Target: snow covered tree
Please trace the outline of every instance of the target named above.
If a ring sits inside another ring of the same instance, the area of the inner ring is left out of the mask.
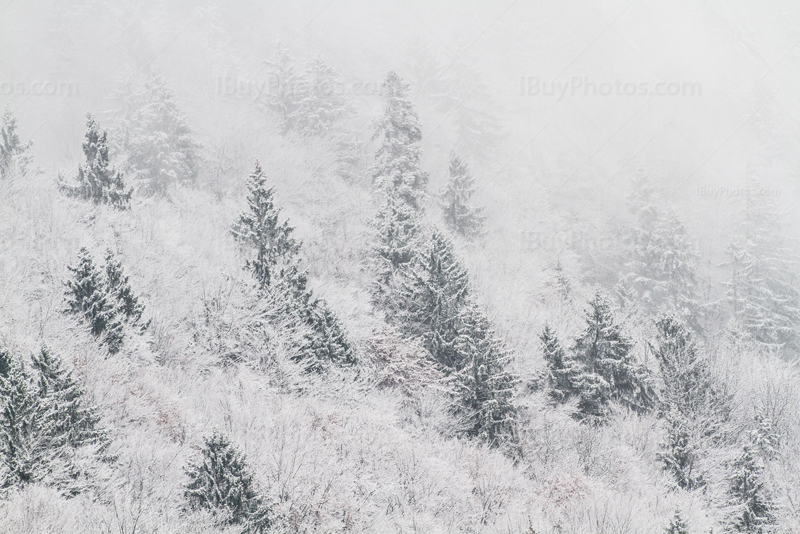
[[[11,353],[6,349],[0,347],[0,378],[7,377],[11,369],[12,359]]]
[[[770,351],[793,357],[800,355],[800,293],[797,288],[796,259],[787,246],[786,241],[782,236],[775,203],[769,196],[757,193],[761,189],[755,181],[748,181],[748,189],[752,192],[745,197],[745,218],[738,234],[728,247],[729,265],[731,273],[727,297],[732,309],[733,327],[740,336]]]
[[[583,367],[582,373],[576,377],[576,386],[580,393],[579,407],[580,417],[601,422],[608,415],[609,403],[614,401],[640,412],[649,408],[652,402],[652,393],[646,370],[636,363],[630,352],[633,346],[632,342],[624,335],[621,328],[615,321],[608,299],[599,293],[589,302],[589,307],[585,312],[586,330],[576,339],[572,350],[576,359]]]
[[[144,306],[134,294],[129,282],[129,278],[124,272],[122,264],[116,257],[111,250],[107,250],[105,258],[105,281],[107,290],[119,305],[119,311],[128,323],[132,325],[141,325],[143,330],[147,327],[149,323],[141,324],[142,316],[144,312]]]
[[[310,63],[306,69],[304,75],[297,83],[296,98],[296,109],[293,113],[292,125],[302,136],[318,136],[330,131],[333,127],[349,113],[347,102],[342,91],[343,86],[335,69],[326,63],[319,54]]]
[[[479,438],[491,446],[496,446],[514,439],[516,428],[516,420],[517,408],[514,402],[514,393],[517,381],[516,377],[507,370],[510,356],[496,336],[484,314],[473,305],[464,308],[459,315],[457,334],[454,345],[458,356],[458,366],[453,376],[456,402],[454,410],[462,419],[461,430],[466,436]]]
[[[5,478],[2,482],[2,487],[21,486],[43,480],[48,474],[47,462],[50,457],[50,428],[47,407],[39,395],[36,386],[21,360],[11,357],[9,368],[5,376],[0,377],[0,399],[2,399],[2,412],[0,412],[0,457],[5,468]]]
[[[453,231],[465,237],[470,237],[480,234],[481,229],[484,219],[481,208],[472,207],[469,203],[471,198],[475,192],[474,181],[465,163],[453,152],[450,157],[449,172],[449,180],[440,200],[440,205],[443,211],[445,223]]]
[[[118,303],[108,291],[107,284],[102,272],[96,267],[90,253],[86,248],[81,248],[77,267],[67,267],[73,275],[73,279],[66,281],[67,291],[67,312],[81,317],[89,323],[91,334],[107,346],[109,353],[114,354],[120,350],[124,337],[123,326]]]
[[[245,525],[251,532],[261,532],[269,528],[271,522],[269,518],[268,508],[257,491],[253,476],[246,465],[244,455],[236,449],[224,435],[214,430],[211,436],[204,438],[200,461],[196,463],[190,463],[185,469],[189,480],[185,487],[184,496],[189,508],[193,510],[208,510],[216,516],[221,524],[230,525]]]
[[[128,209],[132,193],[131,189],[126,189],[123,179],[123,174],[110,166],[107,132],[102,130],[91,114],[87,112],[87,129],[82,146],[87,163],[78,167],[77,184],[69,184],[59,177],[59,187],[66,195],[87,200],[91,200],[95,203],[107,203],[118,209]]]
[[[280,209],[274,206],[274,187],[267,187],[267,179],[258,162],[256,162],[255,169],[247,180],[248,194],[247,201],[250,209],[240,215],[232,230],[234,237],[241,243],[255,249],[256,253],[255,258],[247,260],[245,268],[253,274],[262,289],[267,289],[275,277],[279,275],[294,262],[301,244],[290,237],[294,229],[285,221],[278,223]]]
[[[294,129],[298,104],[298,93],[300,78],[294,71],[295,60],[289,54],[288,50],[279,40],[276,45],[276,55],[274,61],[267,61],[269,84],[266,100],[263,105],[278,118],[282,130],[284,134]]]
[[[0,179],[12,176],[17,174],[24,175],[31,160],[30,149],[32,145],[32,140],[26,143],[22,143],[17,132],[17,120],[8,108],[2,114],[2,126],[0,126]]]
[[[343,325],[325,301],[316,298],[302,315],[310,330],[304,337],[297,360],[305,363],[308,371],[323,371],[325,365],[329,363],[341,366],[346,365],[354,365],[357,361],[355,350],[346,335]]]
[[[664,534],[689,534],[688,526],[681,516],[680,511],[676,509],[674,517],[672,518],[668,527],[664,532]]]
[[[373,250],[376,264],[377,279],[372,289],[372,298],[374,303],[382,308],[390,314],[394,313],[396,307],[395,296],[399,283],[400,273],[409,267],[414,259],[415,252],[418,246],[421,232],[421,223],[415,210],[399,199],[392,195],[387,195],[385,203],[377,215],[375,222],[377,229],[377,239]]]
[[[695,265],[697,259],[684,226],[675,215],[658,207],[655,203],[653,186],[649,178],[640,170],[633,179],[633,191],[627,200],[636,223],[624,232],[623,240],[626,244],[624,272],[620,275],[617,291],[624,301],[631,299],[647,315],[669,312],[677,314],[698,330],[698,304],[695,297],[696,286]]]
[[[733,472],[730,478],[729,494],[734,511],[731,520],[731,527],[735,532],[756,533],[760,534],[768,531],[769,526],[773,524],[775,520],[773,513],[774,505],[768,497],[762,478],[763,466],[749,443],[743,449],[741,454],[732,465]]]
[[[549,396],[555,403],[564,403],[576,394],[575,383],[581,372],[581,368],[570,355],[566,354],[557,337],[556,333],[546,324],[539,338],[542,346],[544,359],[547,366],[546,382],[549,388]]]
[[[428,244],[418,251],[414,263],[403,275],[404,279],[397,295],[399,310],[396,320],[406,335],[420,338],[424,346],[430,353],[434,360],[448,369],[458,369],[461,364],[458,353],[454,347],[460,314],[466,303],[469,292],[469,282],[467,272],[453,251],[453,245],[447,237],[439,231],[434,231]]]
[[[381,87],[384,100],[384,114],[378,123],[373,138],[382,137],[382,144],[376,154],[378,160],[373,176],[374,182],[389,195],[393,195],[416,210],[421,210],[425,199],[428,175],[419,168],[420,163],[422,134],[417,115],[407,97],[409,88],[395,72],[390,72]]]
[[[197,178],[200,146],[194,139],[185,117],[178,107],[175,92],[168,87],[163,77],[153,71],[142,85],[130,81],[120,93],[124,106],[121,128],[120,148],[127,156],[128,174],[134,182],[139,183],[138,190],[147,195],[163,195],[172,183],[192,183]]]

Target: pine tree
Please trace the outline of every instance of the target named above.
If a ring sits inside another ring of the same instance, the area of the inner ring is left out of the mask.
[[[633,179],[633,191],[627,200],[636,224],[624,231],[624,240],[627,244],[625,255],[625,273],[620,275],[617,292],[624,299],[634,299],[643,313],[650,315],[666,312],[675,313],[698,330],[698,304],[695,297],[696,287],[695,265],[697,258],[691,247],[689,236],[683,224],[673,213],[663,210],[655,204],[655,190],[649,178],[640,169]]]
[[[30,152],[32,145],[32,140],[26,143],[22,143],[17,132],[17,120],[7,107],[2,116],[2,126],[0,126],[0,179],[8,177],[17,174],[24,176],[31,159]]]
[[[549,396],[555,403],[564,403],[577,393],[575,383],[581,373],[581,368],[570,356],[566,354],[557,337],[555,332],[546,324],[539,338],[541,342],[547,369],[546,381],[549,388]]]
[[[449,174],[449,179],[446,189],[441,196],[440,205],[443,211],[445,223],[453,231],[465,237],[472,237],[480,234],[484,219],[481,208],[472,207],[469,203],[471,198],[475,192],[474,181],[465,163],[453,152],[450,157]]]
[[[50,450],[50,431],[47,407],[40,397],[35,384],[21,361],[15,358],[10,358],[10,365],[6,376],[0,377],[0,399],[4,399],[0,417],[0,456],[5,468],[5,478],[2,482],[2,487],[21,486],[43,480],[48,474],[47,462],[53,455]]]
[[[354,365],[357,361],[355,349],[348,339],[345,331],[340,321],[324,300],[314,299],[302,315],[310,331],[304,337],[297,360],[305,363],[308,371],[320,372],[324,370],[325,365],[330,363],[341,366],[348,365]]]
[[[268,509],[257,491],[256,486],[245,462],[245,458],[230,442],[225,436],[215,431],[211,436],[205,438],[200,461],[188,465],[185,470],[189,480],[185,487],[184,496],[190,509],[195,510],[205,509],[215,514],[221,524],[246,524],[253,532],[260,532],[269,527],[271,522],[268,516]]]
[[[171,183],[193,183],[197,178],[200,146],[194,139],[191,128],[187,125],[185,116],[179,109],[175,92],[168,87],[163,77],[152,71],[149,77],[141,86],[130,81],[119,94],[124,103],[124,115],[121,127],[121,149],[127,156],[128,169],[133,180],[141,184],[140,190],[147,195],[164,195]]]
[[[734,325],[738,333],[768,350],[780,352],[787,356],[800,355],[800,294],[796,287],[796,258],[789,250],[782,235],[775,203],[769,196],[758,193],[761,189],[756,181],[748,181],[750,194],[746,195],[745,218],[738,235],[731,243],[728,249],[731,278],[728,284],[728,300],[732,308]]]
[[[10,351],[1,347],[0,348],[0,378],[8,377],[8,375],[11,369],[12,361],[12,357]]]
[[[454,375],[456,405],[455,410],[462,418],[462,432],[469,437],[476,437],[492,446],[496,446],[513,439],[515,434],[517,408],[513,399],[517,378],[506,370],[510,356],[496,337],[485,315],[473,305],[467,307],[460,313],[455,347],[459,357],[459,364]]]
[[[765,532],[769,525],[773,524],[775,520],[773,514],[774,505],[767,496],[762,479],[763,468],[751,445],[747,444],[733,465],[733,471],[730,481],[729,493],[731,504],[736,508],[731,521],[731,525],[735,532],[758,533]]]
[[[267,187],[267,179],[258,162],[256,162],[255,169],[247,181],[249,211],[242,213],[233,228],[233,235],[241,243],[256,249],[256,257],[247,261],[245,268],[251,271],[262,289],[268,289],[276,276],[280,276],[294,261],[301,245],[290,236],[294,229],[285,221],[279,224],[278,219],[280,211],[274,204],[274,187]]]
[[[573,351],[575,358],[584,368],[582,374],[577,377],[576,385],[580,393],[579,409],[581,417],[601,422],[608,414],[609,403],[613,401],[619,402],[637,411],[644,411],[649,408],[652,402],[652,393],[646,371],[637,364],[630,353],[633,344],[622,332],[621,327],[615,323],[609,300],[598,292],[589,304],[589,308],[585,311],[586,329],[575,341]]]
[[[76,267],[67,267],[73,274],[73,279],[66,282],[67,290],[67,312],[81,317],[89,323],[91,334],[107,346],[109,353],[114,354],[120,350],[124,337],[123,326],[120,314],[119,305],[111,294],[109,294],[107,284],[101,272],[95,265],[90,254],[86,248],[82,248],[79,254],[79,261]]]
[[[377,279],[372,289],[372,298],[374,303],[382,308],[391,315],[396,311],[395,294],[398,289],[400,274],[409,267],[414,259],[421,233],[419,217],[415,211],[404,202],[392,195],[387,195],[385,204],[376,216],[377,237],[374,253],[376,263]]]
[[[119,305],[119,311],[127,322],[132,325],[140,325],[144,310],[144,306],[134,294],[129,282],[129,277],[125,274],[121,263],[109,248],[106,253],[105,260],[105,282],[107,291],[116,301]],[[147,327],[149,323],[141,325],[143,330]]]
[[[396,73],[390,72],[382,85],[382,95],[384,99],[384,114],[378,123],[373,138],[382,137],[382,144],[376,155],[378,162],[373,175],[375,181],[387,194],[395,196],[416,210],[421,210],[425,199],[428,175],[419,168],[420,163],[422,134],[417,115],[407,97],[409,88]]]
[[[78,167],[77,184],[69,184],[60,179],[59,187],[66,195],[87,200],[91,200],[95,203],[107,203],[118,209],[125,209],[129,207],[132,191],[126,188],[123,179],[123,174],[110,166],[107,132],[102,130],[91,114],[87,112],[87,130],[82,146],[87,163]]]
[[[446,236],[435,230],[427,246],[419,251],[412,267],[404,275],[404,279],[397,296],[399,311],[397,319],[401,328],[406,335],[421,338],[423,345],[430,353],[434,360],[448,369],[458,369],[460,365],[458,352],[454,348],[460,314],[466,304],[469,293],[469,283],[467,271],[455,255],[452,244]]]
[[[689,534],[688,526],[683,519],[681,515],[679,510],[676,509],[674,517],[671,519],[670,524],[665,531],[665,534]]]
[[[318,136],[330,131],[334,126],[348,114],[347,102],[341,90],[343,86],[335,69],[326,63],[319,54],[310,63],[306,69],[303,77],[298,81],[296,109],[293,113],[292,125],[302,136]]]
[[[294,60],[279,40],[276,45],[277,50],[275,60],[265,62],[268,67],[269,87],[267,98],[263,105],[278,118],[283,133],[285,134],[294,129],[299,97],[298,93],[301,79],[294,71]]]

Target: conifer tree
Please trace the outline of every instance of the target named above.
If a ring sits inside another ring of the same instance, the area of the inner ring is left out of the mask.
[[[0,347],[0,378],[7,377],[9,372],[11,368],[12,361],[12,357],[10,352],[2,347]]]
[[[88,322],[92,335],[106,345],[111,354],[117,353],[120,349],[124,338],[123,325],[120,316],[119,305],[113,295],[109,293],[107,284],[101,272],[95,265],[89,252],[86,248],[81,248],[79,255],[79,261],[76,267],[67,267],[73,274],[73,279],[66,282],[67,290],[67,312],[81,317]]]
[[[189,508],[193,510],[205,509],[215,514],[222,525],[245,525],[251,532],[261,532],[270,526],[268,510],[257,490],[253,477],[246,464],[243,454],[236,449],[225,436],[216,431],[211,436],[204,438],[200,461],[188,465],[185,470],[189,480],[185,487],[184,496]]]
[[[384,100],[384,115],[379,121],[373,137],[382,137],[382,144],[376,155],[378,162],[373,175],[376,184],[388,194],[395,196],[416,210],[421,210],[425,199],[428,175],[419,168],[421,153],[420,147],[422,134],[417,115],[407,97],[409,88],[396,73],[390,72],[381,87]]]
[[[77,184],[70,184],[60,179],[59,184],[61,190],[67,195],[85,200],[91,200],[95,203],[107,203],[118,209],[125,209],[129,207],[132,190],[125,187],[122,172],[116,170],[110,166],[107,132],[101,129],[98,123],[91,114],[87,113],[87,128],[82,147],[87,163],[78,167]]]
[[[475,208],[468,203],[475,192],[474,181],[466,165],[453,151],[450,156],[449,179],[446,189],[441,196],[440,205],[443,211],[445,223],[453,231],[465,237],[472,237],[480,234],[484,219],[481,208]]]
[[[583,373],[576,378],[576,385],[580,393],[579,409],[582,417],[601,422],[608,414],[609,402],[614,401],[619,402],[637,411],[643,411],[649,408],[652,401],[652,392],[645,370],[637,364],[630,353],[633,344],[622,332],[621,327],[615,322],[608,299],[598,293],[589,303],[589,308],[585,311],[586,329],[575,341],[573,351],[575,358],[583,367]]]
[[[0,378],[0,397],[3,401],[2,410],[0,414],[0,456],[5,467],[5,478],[2,482],[2,487],[21,486],[43,480],[48,475],[47,462],[51,457],[50,446],[51,428],[46,405],[40,397],[31,377],[21,361],[15,358],[10,358],[10,365],[6,375]]]
[[[454,409],[463,419],[461,431],[469,437],[476,437],[492,446],[496,446],[513,439],[515,434],[517,408],[513,399],[517,378],[507,371],[510,356],[492,330],[488,320],[473,304],[464,308],[459,317],[457,336],[454,344],[459,357],[459,362],[454,375],[456,404]]]
[[[549,388],[549,395],[555,403],[564,403],[577,393],[575,383],[581,373],[581,369],[571,357],[566,354],[557,337],[556,333],[546,324],[540,336],[540,340],[547,369],[546,381]]]
[[[763,466],[751,445],[747,444],[743,449],[741,454],[733,464],[733,472],[730,478],[729,496],[735,511],[731,520],[731,526],[735,532],[756,533],[764,533],[775,520],[773,513],[774,505],[768,497],[762,479]]]
[[[688,526],[681,516],[680,512],[677,508],[674,516],[671,520],[669,525],[665,531],[665,534],[689,534]]]
[[[303,77],[298,81],[296,109],[293,114],[293,126],[302,136],[318,136],[330,131],[334,126],[348,114],[347,102],[342,92],[342,84],[336,70],[325,62],[319,54],[310,63],[306,69]]]
[[[116,257],[110,249],[106,251],[105,262],[105,282],[108,293],[115,299],[119,306],[119,311],[127,322],[132,325],[141,325],[143,331],[149,324],[141,324],[142,316],[144,312],[144,306],[134,294],[129,282],[129,278],[124,272],[122,264]]]
[[[285,221],[279,224],[278,219],[280,210],[274,206],[274,187],[267,187],[267,179],[258,162],[256,162],[255,169],[247,181],[249,211],[242,213],[233,228],[233,235],[239,242],[255,249],[255,258],[248,260],[245,268],[253,273],[261,289],[268,289],[274,278],[286,270],[294,261],[301,245],[290,236],[294,229]]]
[[[401,328],[406,335],[421,338],[423,345],[430,353],[434,360],[448,369],[458,369],[461,365],[458,353],[453,346],[457,333],[459,317],[467,301],[469,293],[468,273],[454,253],[452,243],[441,231],[434,231],[429,243],[418,252],[413,265],[404,275],[404,279],[397,298],[400,309],[397,318]]]
[[[307,370],[319,372],[323,370],[325,365],[329,363],[341,366],[357,364],[356,354],[353,346],[347,338],[343,325],[324,300],[316,299],[308,306],[303,314],[305,322],[310,328],[309,333],[305,335],[299,352],[298,361],[302,361],[307,365]]]
[[[2,116],[2,126],[0,126],[0,179],[12,176],[14,174],[24,175],[31,160],[30,153],[32,142],[22,143],[17,132],[17,120],[7,107]]]
[[[128,170],[132,180],[141,184],[139,188],[145,195],[164,194],[171,183],[193,183],[197,178],[199,158],[198,151],[200,147],[193,137],[192,132],[178,106],[175,92],[168,87],[163,77],[152,71],[148,79],[141,85],[131,82],[119,93],[125,105],[121,129],[121,149],[127,156]]]
[[[404,202],[392,195],[387,195],[385,203],[377,215],[376,224],[378,232],[374,253],[376,263],[377,279],[372,289],[372,301],[390,314],[395,313],[395,294],[399,286],[400,274],[410,266],[414,258],[421,232],[419,218],[416,212]]]
[[[728,298],[733,314],[733,326],[740,335],[771,351],[776,351],[788,356],[800,355],[800,294],[796,287],[796,258],[790,251],[782,234],[775,203],[768,195],[761,194],[762,188],[754,181],[748,181],[750,194],[745,197],[745,217],[738,234],[731,243],[728,249],[731,278],[728,284]]]
[[[295,60],[290,56],[288,51],[279,40],[276,45],[276,55],[274,61],[265,62],[268,67],[269,89],[264,106],[278,118],[283,134],[287,133],[294,129],[298,106],[300,78],[294,71]]]

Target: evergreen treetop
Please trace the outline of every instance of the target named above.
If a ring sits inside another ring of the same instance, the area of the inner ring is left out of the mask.
[[[465,163],[453,152],[450,157],[449,172],[449,179],[445,191],[441,194],[440,205],[443,211],[445,222],[450,229],[463,236],[468,237],[479,235],[484,219],[481,208],[472,207],[469,203],[475,192],[474,181]]]
[[[0,178],[4,178],[15,172],[25,173],[27,166],[30,161],[29,152],[32,145],[32,141],[23,144],[17,132],[17,119],[8,108],[4,110],[2,117],[2,124],[0,127]]]

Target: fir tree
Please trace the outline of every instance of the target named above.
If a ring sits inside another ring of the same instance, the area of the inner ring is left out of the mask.
[[[67,290],[67,312],[81,317],[88,322],[92,335],[108,347],[109,353],[114,354],[120,350],[124,337],[123,326],[120,314],[119,305],[113,295],[109,293],[107,284],[101,272],[95,265],[90,254],[86,248],[82,248],[79,254],[79,261],[76,267],[67,267],[73,274],[73,279],[66,282]]]
[[[555,332],[546,324],[539,338],[542,345],[543,353],[547,369],[546,381],[549,388],[549,396],[555,403],[564,403],[577,393],[575,383],[581,373],[581,369],[571,357],[566,354],[557,337]]]
[[[407,97],[409,88],[396,73],[390,72],[382,86],[382,95],[384,99],[384,115],[379,121],[373,138],[382,137],[382,144],[376,155],[378,162],[373,175],[375,182],[389,194],[395,196],[416,210],[421,210],[425,199],[428,175],[419,168],[421,153],[420,147],[422,135],[417,115]]]
[[[6,375],[0,378],[0,397],[4,401],[0,414],[0,456],[5,467],[5,479],[2,483],[2,487],[21,486],[43,480],[48,474],[47,462],[53,455],[50,450],[51,429],[47,407],[39,395],[35,384],[21,361],[15,358],[10,358],[10,365]]]
[[[702,451],[698,446],[697,432],[695,432],[691,421],[678,411],[671,411],[664,414],[667,422],[667,439],[657,457],[663,463],[663,469],[672,475],[680,488],[691,490],[701,487],[705,484],[704,476],[698,469],[699,458]]]
[[[476,437],[489,444],[495,446],[513,439],[515,434],[517,408],[513,400],[517,379],[506,370],[510,357],[492,330],[488,320],[475,306],[468,306],[460,314],[455,348],[459,356],[459,365],[454,376],[456,404],[455,410],[462,418],[462,432],[469,437]]]
[[[0,378],[8,377],[8,373],[10,372],[12,363],[12,357],[10,352],[6,349],[0,347]]]
[[[211,436],[204,439],[200,462],[189,464],[186,468],[186,473],[189,479],[184,492],[184,497],[190,509],[197,510],[204,509],[214,513],[222,524],[246,524],[252,531],[259,532],[270,527],[267,508],[257,491],[253,478],[246,465],[244,457],[230,442],[225,436],[215,431]]]
[[[457,333],[459,316],[467,301],[469,290],[469,283],[467,271],[455,255],[452,244],[446,236],[435,230],[428,245],[418,252],[414,264],[404,275],[404,280],[397,297],[400,309],[397,319],[405,334],[421,338],[423,345],[437,362],[447,369],[458,369],[461,364],[458,353],[453,346]]]
[[[267,187],[267,179],[257,161],[254,169],[247,182],[249,211],[242,213],[233,228],[233,235],[239,242],[255,249],[256,253],[255,258],[247,261],[245,268],[253,274],[262,289],[267,289],[275,277],[279,275],[294,262],[301,244],[290,237],[294,229],[285,221],[279,224],[278,219],[280,211],[274,204],[274,187]]]
[[[475,192],[474,181],[465,163],[453,152],[450,157],[449,178],[446,189],[441,196],[440,205],[443,211],[445,223],[453,231],[465,237],[479,236],[484,219],[481,208],[472,207],[469,203],[471,198]]]
[[[4,178],[9,177],[15,174],[25,175],[27,167],[31,160],[30,153],[32,142],[22,143],[17,132],[17,121],[9,109],[5,109],[2,118],[2,126],[0,126],[0,178]]]
[[[781,233],[775,202],[768,195],[759,194],[760,188],[756,182],[748,181],[750,193],[746,196],[745,217],[738,235],[729,246],[728,250],[731,278],[728,287],[728,300],[732,308],[734,327],[744,337],[771,351],[778,351],[788,356],[800,355],[800,293],[796,288],[795,264],[796,258],[789,250]]]
[[[197,178],[199,158],[198,153],[200,146],[193,138],[192,131],[178,106],[175,92],[167,86],[164,78],[153,71],[141,87],[131,82],[120,94],[125,106],[121,129],[122,133],[121,148],[127,155],[128,168],[133,180],[141,184],[140,190],[147,195],[164,194],[171,183],[193,183]]]
[[[688,526],[687,525],[681,516],[680,511],[676,509],[674,517],[671,520],[669,525],[665,531],[665,534],[689,534]]]
[[[107,132],[102,130],[91,114],[87,112],[87,129],[82,146],[87,163],[78,167],[77,184],[70,184],[60,180],[60,189],[69,196],[80,198],[84,200],[91,200],[95,203],[107,203],[119,209],[125,209],[129,207],[132,190],[126,188],[123,179],[123,174],[110,166]]]
[[[336,124],[348,114],[347,103],[341,91],[342,84],[335,69],[326,63],[320,55],[314,58],[306,69],[304,75],[298,82],[296,109],[293,113],[292,127],[304,136],[318,136],[330,131]]]
[[[373,302],[391,314],[395,312],[395,294],[398,289],[400,274],[409,267],[414,259],[420,236],[420,223],[417,213],[404,202],[392,195],[387,195],[385,203],[376,217],[377,237],[374,253],[376,263],[377,279],[372,289]]]
[[[325,365],[330,363],[341,366],[346,365],[354,365],[357,361],[355,350],[350,342],[340,321],[324,300],[316,299],[307,307],[307,311],[303,314],[306,324],[309,328],[309,332],[304,337],[297,360],[305,363],[308,371],[322,372]]]
[[[105,282],[107,291],[116,301],[119,305],[119,311],[128,323],[132,325],[140,325],[144,310],[144,306],[134,294],[129,282],[129,277],[125,274],[121,263],[115,256],[111,250],[107,250],[105,258]],[[141,325],[143,330],[147,327],[149,323]]]
[[[294,60],[279,40],[276,45],[276,56],[274,61],[265,62],[268,67],[269,87],[267,98],[263,105],[278,118],[282,130],[284,134],[294,129],[298,106],[300,78],[294,71]]]
[[[762,479],[763,466],[751,446],[747,444],[733,465],[733,472],[730,480],[729,495],[735,510],[731,521],[731,525],[735,532],[756,533],[766,532],[768,528],[775,520],[773,514],[774,505],[768,498]]]
[[[615,323],[609,300],[598,293],[589,304],[589,308],[585,311],[586,329],[575,341],[573,351],[575,358],[583,367],[583,373],[576,378],[576,385],[580,393],[579,407],[581,416],[598,421],[605,418],[611,401],[619,402],[637,411],[643,411],[649,408],[652,401],[652,393],[645,370],[636,363],[631,354],[632,342],[623,334],[620,326]]]

